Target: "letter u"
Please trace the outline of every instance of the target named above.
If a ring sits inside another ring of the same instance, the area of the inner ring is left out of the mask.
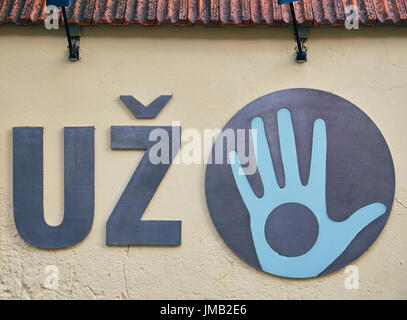
[[[89,233],[93,224],[94,210],[94,127],[64,127],[64,191],[65,201],[63,222],[57,226],[51,226],[46,223],[44,216],[43,193],[43,127],[15,127],[13,131],[13,199],[15,224],[20,235],[25,241],[34,246],[46,249],[58,249],[72,246],[83,240]]]

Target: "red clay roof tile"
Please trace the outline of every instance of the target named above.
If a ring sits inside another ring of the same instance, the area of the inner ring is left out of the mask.
[[[287,4],[281,6],[277,4],[277,0],[73,0],[72,6],[67,11],[70,23],[85,25],[109,24],[114,25],[126,25],[130,24],[157,25],[165,23],[177,25],[187,25],[201,24],[219,26],[230,24],[245,26],[260,24],[266,24],[274,26],[291,23],[291,14]],[[297,20],[300,24],[308,26],[326,24],[343,27],[345,19],[345,6],[354,4],[359,10],[359,16],[361,24],[407,24],[407,0],[301,0],[294,3]],[[11,23],[25,25],[43,23],[45,12],[45,0],[0,0],[0,24]]]

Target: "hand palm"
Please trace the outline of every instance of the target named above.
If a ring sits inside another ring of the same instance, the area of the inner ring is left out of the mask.
[[[277,182],[265,132],[263,120],[259,117],[254,118],[252,122],[252,129],[257,131],[257,141],[255,141],[255,153],[258,170],[264,186],[264,194],[261,198],[257,197],[250,185],[244,173],[237,154],[235,151],[230,152],[229,157],[234,177],[241,196],[250,214],[250,226],[257,255],[261,266],[264,271],[280,276],[302,278],[317,276],[338,257],[361,230],[386,211],[386,206],[380,202],[372,203],[354,212],[346,221],[336,222],[330,219],[327,213],[325,192],[326,176],[326,152],[327,146],[325,122],[321,119],[315,120],[312,147],[312,155],[309,180],[306,186],[302,185],[299,174],[294,135],[289,109],[280,109],[278,113],[278,127],[281,152],[286,182],[284,188],[280,188]],[[265,227],[266,221],[271,212],[278,207],[288,203],[296,203],[306,206],[314,213],[319,225],[319,234],[313,247],[307,253],[294,257],[282,256],[271,247],[267,241],[265,233]]]

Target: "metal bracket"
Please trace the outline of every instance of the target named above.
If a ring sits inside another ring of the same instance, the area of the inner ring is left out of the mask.
[[[307,47],[303,44],[308,40],[309,36],[309,32],[310,28],[308,27],[304,27],[300,25],[298,25],[298,35],[300,40],[301,46],[301,50],[298,50],[298,48],[296,48],[296,60],[298,63],[302,63],[307,61]]]
[[[82,27],[80,25],[76,24],[69,24],[70,31],[72,38],[80,38],[80,37],[82,34]]]
[[[82,33],[82,27],[76,24],[70,24],[69,26],[71,33],[72,44],[75,52],[76,49],[76,55],[77,59],[73,59],[73,60],[70,58],[70,61],[74,62],[74,61],[78,61],[80,57],[79,53],[80,45],[80,40]]]
[[[66,13],[65,7],[62,7],[62,11],[64,22],[65,29],[68,43],[69,53],[69,60],[72,62],[78,61],[80,57],[79,54],[80,29],[81,28],[73,25],[69,25]],[[72,37],[71,34],[71,27],[74,34]]]
[[[295,39],[297,43],[296,54],[296,58],[297,63],[302,63],[307,62],[307,49],[303,44],[308,38],[308,30],[304,30],[307,29],[297,25],[297,24],[294,7],[292,2],[290,2],[290,7],[292,19],[294,27],[294,33]],[[300,34],[301,31],[301,36]]]
[[[298,26],[298,33],[300,38],[302,42],[306,42],[308,40],[310,31],[310,27],[305,27],[300,25],[296,25]]]

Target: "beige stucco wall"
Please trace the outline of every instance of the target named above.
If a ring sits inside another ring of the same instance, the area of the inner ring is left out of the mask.
[[[365,28],[349,31],[342,28],[312,28],[309,46],[309,62],[299,65],[293,62],[292,28],[178,28],[167,26],[154,28],[132,27],[92,27],[84,29],[81,41],[81,62],[71,63],[66,60],[66,45],[63,30],[49,31],[42,27],[19,27],[6,25],[0,28],[0,299],[42,299],[55,298],[105,299],[180,298],[303,299],[407,298],[407,150],[406,120],[407,112],[407,29],[394,27]],[[110,125],[170,125],[172,120],[179,120],[184,128],[221,128],[231,116],[248,103],[264,94],[291,87],[309,87],[333,92],[355,103],[373,119],[387,140],[394,159],[396,174],[396,199],[387,225],[374,245],[354,263],[360,270],[359,290],[347,290],[344,285],[344,270],[317,279],[303,280],[282,279],[256,270],[243,262],[228,248],[216,231],[207,210],[204,191],[204,165],[172,165],[143,219],[178,219],[183,221],[182,245],[176,248],[154,247],[106,247],[104,225],[143,152],[110,150]],[[95,221],[90,235],[75,247],[62,250],[41,250],[28,245],[17,233],[13,219],[12,194],[12,126],[45,126],[45,198],[46,220],[53,225],[59,224],[63,216],[63,126],[95,125],[96,147]],[[130,94],[147,104],[159,95],[171,93],[175,96],[155,120],[136,120],[118,99],[120,94]],[[43,284],[46,277],[44,267],[55,264],[59,270],[59,289],[46,289]]]

